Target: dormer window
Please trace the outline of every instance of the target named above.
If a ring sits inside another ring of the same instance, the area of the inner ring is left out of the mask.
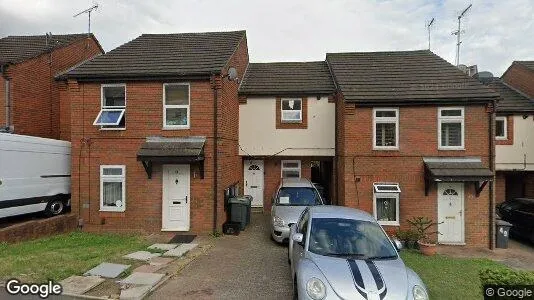
[[[101,86],[101,109],[94,122],[93,125],[97,126],[101,126],[101,129],[106,130],[120,130],[125,129],[125,119],[126,97],[126,84],[106,84]]]

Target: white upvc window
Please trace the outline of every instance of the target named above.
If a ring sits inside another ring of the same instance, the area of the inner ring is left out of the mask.
[[[93,125],[98,126],[103,130],[125,130],[126,91],[126,84],[101,84],[101,109],[94,122]]]
[[[373,111],[373,149],[378,150],[395,150],[399,148],[398,144],[399,142],[399,108],[374,108]]]
[[[190,83],[165,83],[163,86],[163,129],[190,129]]]
[[[448,107],[446,108],[438,108],[438,149],[443,150],[464,150],[464,138],[465,134],[464,113],[464,107]]]
[[[499,140],[507,140],[507,117],[503,116],[501,117],[496,117],[496,139]]]
[[[281,122],[288,123],[298,123],[302,122],[302,99],[296,99],[290,98],[292,99],[281,99]]]
[[[125,165],[100,165],[100,211],[120,212],[124,212],[126,199],[125,198]]]
[[[373,198],[374,216],[380,225],[398,226],[400,225],[399,212],[399,198],[401,191],[398,183],[373,183]]]
[[[284,178],[300,178],[301,176],[301,161],[299,160],[282,160],[281,163],[281,177]]]

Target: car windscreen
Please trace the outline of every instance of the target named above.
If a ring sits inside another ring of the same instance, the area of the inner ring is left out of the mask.
[[[359,259],[390,259],[397,258],[397,253],[389,239],[378,224],[372,222],[359,220],[338,218],[312,218],[308,251],[321,255]]]
[[[322,204],[320,197],[315,188],[307,187],[282,187],[279,191],[278,196],[276,200],[276,205],[289,206],[309,206],[318,205]]]

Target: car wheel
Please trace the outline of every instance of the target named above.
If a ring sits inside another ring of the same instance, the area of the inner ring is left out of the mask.
[[[63,213],[65,206],[62,200],[56,199],[55,200],[51,200],[47,205],[45,211],[45,215],[49,217],[56,216],[62,213]]]
[[[295,275],[293,286],[293,300],[298,300],[298,294],[297,279]]]

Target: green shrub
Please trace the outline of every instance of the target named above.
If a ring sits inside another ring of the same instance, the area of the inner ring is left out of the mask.
[[[534,285],[534,272],[522,271],[518,271],[506,268],[492,268],[490,269],[482,269],[479,273],[482,285]]]

